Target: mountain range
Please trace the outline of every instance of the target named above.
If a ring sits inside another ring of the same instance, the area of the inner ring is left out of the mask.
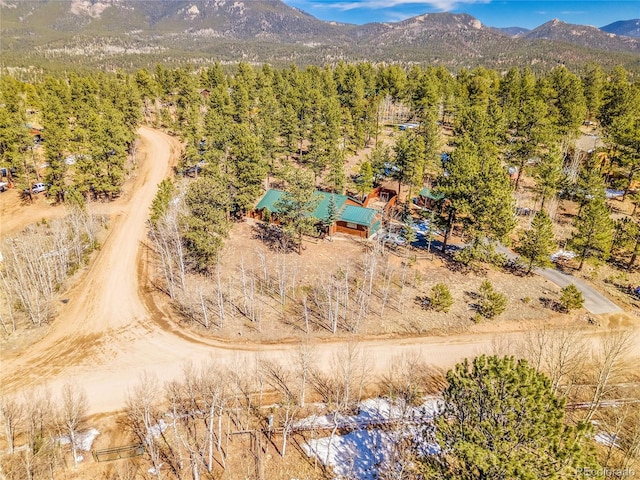
[[[488,27],[469,15],[442,13],[420,15],[400,22],[358,25],[322,21],[279,0],[0,0],[1,30],[5,65],[22,66],[45,62],[80,63],[87,65],[130,66],[161,61],[169,63],[219,61],[249,61],[279,64],[300,63],[323,63],[347,60],[387,61],[440,64],[450,67],[483,65],[496,68],[518,65],[545,68],[560,64],[581,65],[592,61],[605,65],[622,64],[633,71],[640,71],[640,19],[616,22],[601,29],[552,20],[531,31],[519,28],[499,29]]]

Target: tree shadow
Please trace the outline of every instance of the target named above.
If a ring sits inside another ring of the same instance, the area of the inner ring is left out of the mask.
[[[289,253],[294,252],[296,247],[289,237],[283,232],[282,228],[278,225],[263,223],[257,223],[253,228],[253,238],[260,240],[268,248],[274,252]]]
[[[563,309],[560,303],[553,299],[546,297],[540,297],[539,300],[541,304],[544,308],[547,308],[556,312],[561,312],[564,310]]]

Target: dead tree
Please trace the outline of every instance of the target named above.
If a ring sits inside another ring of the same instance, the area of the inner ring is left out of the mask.
[[[87,397],[85,391],[75,384],[67,382],[63,385],[61,393],[59,410],[57,418],[58,427],[61,432],[69,438],[74,464],[76,468],[79,460],[77,452],[78,448],[78,436],[79,430],[85,423],[88,407]]]
[[[0,398],[0,417],[4,426],[6,440],[9,452],[13,455],[15,448],[15,441],[18,430],[23,425],[25,409],[23,404],[14,397],[4,396]]]
[[[590,402],[590,406],[585,417],[585,422],[590,422],[600,406],[603,400],[611,390],[610,384],[612,380],[619,376],[624,368],[624,357],[632,347],[632,341],[633,332],[629,331],[620,331],[611,333],[603,338],[599,351],[594,354],[597,367],[594,390]]]

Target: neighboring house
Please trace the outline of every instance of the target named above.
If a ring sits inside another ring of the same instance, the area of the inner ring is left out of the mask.
[[[433,190],[427,187],[423,187],[420,191],[415,203],[420,206],[433,210],[438,210],[439,206],[444,198],[444,195],[440,193],[437,194],[433,192]]]
[[[346,233],[364,238],[368,238],[379,230],[382,222],[380,212],[370,208],[363,207],[356,201],[348,196],[318,191],[313,193],[318,199],[318,203],[312,215],[317,221],[321,230],[329,216],[329,206],[333,195],[338,216],[335,223],[329,227],[329,233],[333,234],[337,232]],[[256,218],[263,218],[263,214],[266,208],[273,215],[272,220],[277,223],[277,210],[276,205],[286,192],[280,190],[272,189],[266,193],[256,206],[252,216]]]

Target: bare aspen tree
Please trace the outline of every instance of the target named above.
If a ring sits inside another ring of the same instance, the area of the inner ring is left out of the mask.
[[[267,284],[269,279],[268,272],[267,262],[266,258],[266,254],[264,250],[258,250],[257,252],[257,256],[259,260],[261,272],[262,272],[261,278],[262,282],[266,285]]]
[[[551,379],[551,386],[554,394],[560,394],[560,387],[564,396],[568,395],[573,381],[586,360],[587,351],[585,343],[578,330],[551,330],[544,328],[540,330],[528,333],[525,340],[518,349],[524,352],[524,355],[534,368],[546,374]]]
[[[384,315],[384,310],[390,295],[391,287],[393,276],[393,269],[391,266],[390,260],[387,257],[387,262],[386,264],[382,281],[381,292],[381,298],[380,317],[382,318]]]
[[[424,393],[422,381],[427,370],[427,367],[422,356],[414,351],[410,351],[393,357],[386,370],[388,372],[381,377],[381,385],[392,400],[399,399],[404,410],[411,406],[419,403]]]
[[[601,345],[599,351],[594,354],[597,367],[595,380],[595,384],[588,411],[585,417],[585,422],[590,422],[600,406],[603,400],[611,390],[610,384],[612,380],[618,377],[624,368],[624,358],[626,354],[632,346],[633,331],[619,331],[610,333],[602,339]]]
[[[24,420],[24,414],[25,412],[24,405],[14,397],[8,396],[2,396],[0,399],[0,416],[4,427],[5,435],[9,452],[13,455],[15,448],[15,443],[16,435]]]
[[[10,288],[5,275],[3,269],[0,268],[0,291],[3,295],[4,299],[1,305],[7,306],[6,307],[10,321],[11,328],[9,330],[7,323],[4,318],[4,316],[0,314],[0,320],[2,324],[3,329],[6,335],[16,332],[17,328],[16,320],[16,316],[14,312],[14,308],[12,299],[10,295]]]
[[[126,420],[128,429],[143,444],[151,462],[153,475],[159,480],[163,478],[161,469],[162,463],[161,451],[156,439],[163,427],[162,416],[157,409],[156,403],[161,398],[157,379],[145,372],[138,383],[128,395],[126,403]]]
[[[293,403],[297,400],[294,391],[290,388],[291,378],[291,372],[282,365],[274,361],[263,360],[261,364],[261,369],[265,376],[266,382],[284,398],[284,402],[288,404]]]
[[[250,317],[250,308],[248,290],[248,275],[244,257],[241,257],[239,268],[240,272],[240,278],[242,290],[242,311],[245,316]]]
[[[28,226],[20,235],[6,240],[2,245],[3,266],[2,279],[0,288],[8,299],[22,310],[33,325],[40,326],[48,321],[52,313],[52,299],[69,274],[84,262],[85,255],[95,247],[95,242],[89,242],[95,232],[85,230],[94,226],[89,222],[77,222],[77,213],[70,218],[53,221],[49,224]],[[70,255],[75,251],[77,255]]]
[[[215,273],[216,277],[216,296],[218,316],[219,321],[217,326],[222,329],[225,322],[225,312],[224,297],[223,288],[221,280],[221,270],[219,262],[216,265]]]
[[[222,433],[221,434],[223,403],[223,398],[225,393],[224,382],[222,375],[223,368],[210,361],[203,365],[200,372],[199,385],[202,400],[206,433],[206,439],[207,455],[206,468],[209,473],[213,472],[214,460],[214,445],[220,456],[220,464],[224,469],[226,456],[221,447]]]
[[[361,400],[364,384],[367,377],[366,371],[366,367],[363,350],[356,343],[352,341],[348,343],[346,348],[337,353],[333,360],[332,365],[333,376],[337,383],[338,389],[336,393],[335,403],[338,410],[343,411],[349,410],[351,406]]]
[[[311,371],[315,364],[315,353],[313,345],[307,340],[305,340],[295,349],[295,363],[298,377],[300,380],[299,403],[300,407],[305,407],[307,384]]]
[[[400,313],[405,313],[406,306],[405,303],[405,293],[407,281],[407,278],[409,266],[407,262],[403,262],[402,266],[401,277],[400,292],[399,292],[397,308]]]
[[[288,271],[287,258],[285,254],[279,253],[276,258],[276,269],[278,292],[281,307],[283,310],[286,303],[286,295],[288,283]]]
[[[291,297],[295,299],[297,296],[297,286],[299,270],[299,260],[297,256],[289,267],[289,283],[290,287]]]
[[[285,401],[282,408],[284,411],[284,417],[282,420],[283,436],[283,440],[281,454],[282,457],[285,457],[286,453],[288,438],[295,422],[298,409],[297,409],[295,405],[288,401]]]
[[[70,443],[74,464],[77,467],[79,459],[77,451],[78,449],[78,434],[85,421],[88,408],[88,403],[85,391],[76,384],[68,382],[63,385],[61,392],[59,409],[57,417],[57,421],[60,432],[68,436]]]

